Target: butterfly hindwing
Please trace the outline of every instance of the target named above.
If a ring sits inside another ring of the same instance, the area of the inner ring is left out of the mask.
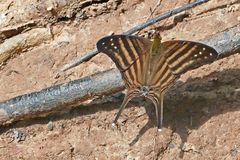
[[[146,66],[148,63],[148,53],[151,46],[151,41],[147,39],[140,37],[133,36],[117,35],[112,35],[114,36],[109,36],[103,38],[97,42],[97,48],[99,51],[104,53],[108,55],[113,61],[116,65],[117,67],[120,71],[125,82],[129,88],[133,88],[134,86],[143,84],[146,78]]]

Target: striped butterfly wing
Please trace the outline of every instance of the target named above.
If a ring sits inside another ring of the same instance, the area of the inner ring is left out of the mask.
[[[152,63],[153,67],[153,69],[150,75],[149,84],[154,88],[158,88],[160,87],[162,93],[164,91],[171,86],[176,79],[180,77],[180,75],[188,71],[189,70],[200,67],[202,65],[210,63],[214,61],[218,56],[218,54],[216,50],[209,46],[205,44],[189,41],[174,40],[170,41],[167,41],[160,44],[160,52],[156,60]]]
[[[149,59],[149,55],[148,53],[152,43],[150,40],[140,37],[131,36],[119,35],[114,35],[112,36],[104,37],[97,42],[97,48],[99,51],[104,53],[108,55],[113,61],[114,62],[121,73],[126,85],[126,88],[134,88],[138,86],[140,86],[146,82],[147,74],[147,67]]]

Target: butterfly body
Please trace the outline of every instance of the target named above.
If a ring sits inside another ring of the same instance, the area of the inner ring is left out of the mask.
[[[130,100],[135,97],[143,96],[152,101],[155,107],[156,114],[159,130],[162,126],[163,116],[163,97],[168,88],[173,85],[176,80],[185,72],[211,62],[217,58],[218,54],[213,48],[204,44],[196,42],[188,41],[176,40],[161,42],[161,38],[159,35],[155,35],[153,41],[142,37],[122,35],[114,35],[112,36],[104,37],[97,42],[97,49],[110,57],[120,71],[126,87],[127,92],[119,111],[114,121],[115,124],[122,111]]]

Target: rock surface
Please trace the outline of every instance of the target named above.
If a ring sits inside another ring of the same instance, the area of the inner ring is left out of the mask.
[[[240,159],[240,54],[236,54],[184,74],[180,79],[189,86],[189,91],[206,90],[206,95],[220,97],[217,101],[205,101],[204,96],[194,97],[194,101],[190,99],[184,99],[182,103],[177,106],[169,102],[165,104],[164,130],[160,133],[156,132],[156,119],[152,105],[146,105],[146,110],[141,104],[134,101],[127,107],[119,120],[119,128],[114,130],[110,125],[121,103],[122,99],[116,102],[109,102],[93,106],[81,107],[50,115],[46,117],[17,122],[8,126],[0,127],[0,159],[111,159],[225,159]],[[64,64],[94,48],[98,39],[110,33],[121,33],[140,23],[145,22],[151,13],[150,9],[157,4],[157,0],[129,0],[125,1],[117,0],[84,0],[78,1],[50,0],[46,1],[30,0],[24,1],[0,0],[0,52],[11,44],[14,48],[10,47],[9,52],[13,53],[2,65],[0,71],[0,102],[15,96],[39,90],[53,85],[62,83],[114,67],[109,58],[101,53],[89,61],[69,70],[57,77],[57,74]],[[161,25],[163,29],[162,35],[163,40],[178,39],[199,40],[224,30],[240,23],[240,4],[238,0],[225,1],[221,0],[212,0],[184,13],[188,15],[185,19],[170,18],[146,29],[148,30]],[[172,3],[164,0],[154,13],[156,15],[187,2],[187,0],[177,0]],[[15,132],[24,133],[24,140],[14,141]],[[214,85],[219,88],[220,93],[212,93],[208,89],[208,85]],[[53,127],[49,130],[49,121]],[[234,93],[227,91],[234,88]],[[222,85],[226,88],[221,90]],[[221,78],[221,83],[217,80]]]

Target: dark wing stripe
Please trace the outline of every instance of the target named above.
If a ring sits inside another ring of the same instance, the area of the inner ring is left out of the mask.
[[[158,82],[161,77],[162,77],[163,73],[165,73],[168,68],[166,63],[165,60],[166,62],[165,58],[167,58],[167,54],[170,54],[175,52],[178,48],[178,44],[176,43],[170,44],[172,43],[167,43],[170,45],[166,46],[166,44],[164,47],[165,51],[164,49],[164,54],[162,55],[164,55],[157,64],[153,64],[156,65],[154,68],[157,68],[153,70],[154,75],[153,73],[151,76],[152,79],[154,76],[153,84],[155,84],[157,80]]]
[[[181,66],[180,65],[178,69],[177,67],[175,71],[174,69],[174,74],[181,74],[182,71],[193,64],[194,64],[194,60],[188,60],[190,61],[183,63]]]
[[[170,63],[168,62],[176,62],[174,61],[178,56],[179,58],[179,52],[181,56],[181,53],[186,51],[189,50],[189,44],[185,43],[186,44],[178,44],[176,43],[171,46],[170,45],[167,47],[165,48],[169,48],[164,52],[164,60],[166,57],[166,61],[162,61],[158,62],[158,66],[156,67],[160,70],[156,73],[158,74],[153,76],[155,76],[155,78],[152,84],[154,87],[158,87],[160,84],[164,83],[165,78],[171,75],[172,74],[171,67]],[[169,63],[166,63],[167,62]],[[163,64],[164,63],[166,64]]]
[[[139,64],[139,59],[136,60],[136,61],[130,69],[131,73],[132,72],[134,76],[134,82],[135,84],[140,85],[140,83],[139,79],[138,74],[140,71],[137,67],[137,64]]]
[[[148,61],[148,53],[147,53],[150,47],[148,48],[144,48],[144,44],[138,39],[131,39],[134,47],[137,53],[142,53],[139,56],[139,60],[137,64],[136,62],[137,70],[138,71],[140,72],[137,72],[138,82],[141,82],[139,83],[144,84],[145,82],[145,78],[147,78],[146,74],[147,74],[146,66],[149,62]]]
[[[141,56],[143,55],[139,54],[141,55],[138,55],[139,51],[138,53],[139,49],[138,51],[139,46],[135,39],[129,39],[128,41],[130,46],[132,50],[132,54],[136,57],[137,57],[137,59],[135,63],[133,65],[136,78],[136,83],[140,84],[139,83],[141,82],[141,77],[142,79],[141,75],[142,69],[140,64],[141,62],[142,57]]]
[[[122,58],[129,62],[130,60],[131,65],[129,65],[129,67],[125,70],[123,71],[126,76],[126,79],[129,81],[130,85],[134,85],[134,84],[138,83],[137,77],[136,74],[136,70],[134,69],[138,69],[136,67],[136,63],[139,63],[136,61],[140,58],[137,55],[135,56],[133,49],[136,50],[128,43],[131,43],[132,42],[128,39],[123,38],[119,39],[120,41],[120,47],[119,47],[121,50],[123,54],[119,54]]]
[[[138,55],[134,55],[133,48],[130,43],[132,42],[128,39],[126,39],[122,38],[121,41],[123,45],[121,46],[122,50],[124,50],[123,54],[120,55],[121,57],[126,59],[126,61],[130,62],[134,62],[138,57]]]
[[[124,43],[126,48],[128,49],[129,53],[130,54],[134,55],[138,55],[138,56],[132,66],[130,66],[128,70],[125,71],[127,72],[131,72],[128,74],[132,75],[133,79],[131,79],[133,82],[133,84],[137,84],[138,85],[142,84],[143,80],[144,76],[145,77],[143,73],[145,73],[143,64],[146,64],[147,62],[146,58],[144,57],[148,54],[143,52],[146,49],[142,48],[141,47],[141,41],[140,41],[137,39],[133,39],[129,38],[131,39],[127,39],[125,43]],[[142,54],[137,54],[140,53]]]
[[[125,83],[126,88],[131,88],[132,84],[127,78],[128,78],[127,75],[122,73],[122,77]]]
[[[120,71],[123,70],[125,70],[125,67],[124,69],[122,64],[124,64],[122,60],[119,56],[116,56],[116,54],[119,54],[117,52],[113,51],[113,50],[106,47],[104,47],[104,49],[100,52],[110,52],[113,54],[107,54],[109,57],[115,61],[119,62],[117,63],[115,63],[117,67],[118,67]]]
[[[127,68],[129,69],[123,72],[124,74],[125,79],[127,79],[129,84],[132,85],[133,85],[135,80],[134,73],[132,71],[132,67],[129,67],[131,68]]]
[[[162,65],[161,69],[156,73],[155,73],[151,76],[154,77],[150,80],[153,82],[149,83],[155,87],[158,87],[156,86],[162,77],[164,73],[165,74],[167,71],[168,69],[169,71],[169,68],[167,64],[168,63],[161,63]]]
[[[167,43],[166,45],[162,46],[163,50],[164,50],[164,54],[163,54],[166,58],[169,57],[169,54],[173,53],[179,48],[179,44],[175,43]]]
[[[158,81],[158,74],[160,76],[166,71],[167,67],[168,67],[166,63],[163,63],[165,62],[161,59],[159,63],[160,64],[162,64],[157,66],[161,66],[159,67],[161,68],[157,67],[157,71],[156,69],[155,72],[151,72],[155,74],[152,74],[152,76],[151,81],[154,82]]]
[[[164,71],[162,75],[158,76],[158,80],[154,82],[156,83],[152,84],[153,86],[153,88],[159,88],[157,87],[164,88],[166,86],[167,86],[173,81],[179,77],[180,76],[175,76],[177,75],[173,74],[171,69],[167,67]]]
[[[187,42],[190,47],[188,51],[186,52],[180,52],[177,54],[181,55],[180,57],[173,62],[171,63],[168,61],[169,66],[173,72],[175,74],[179,75],[187,71],[208,63],[213,61],[213,60],[217,58],[218,54],[214,49],[206,45],[200,43],[194,42]]]
[[[161,84],[162,85],[166,80],[167,79],[172,75],[172,73],[170,69],[167,69],[165,73],[163,73],[160,80],[159,81]]]
[[[166,90],[172,86],[177,78],[170,78],[172,79],[168,78],[170,79],[163,85],[161,87],[160,93],[164,93]]]
[[[125,57],[124,59],[120,56],[123,51],[120,48],[120,42],[121,36],[117,36],[117,37],[110,38],[112,37],[106,37],[102,39],[97,42],[97,47],[99,51],[105,53],[113,60],[120,71],[126,70],[129,67],[128,64],[131,64],[125,61]]]
[[[172,70],[173,71],[177,70],[180,67],[185,63],[189,61],[199,49],[200,48],[196,45],[192,46],[188,44],[187,46],[189,47],[185,48],[187,50],[182,49],[184,50],[180,50],[180,52],[178,51],[176,55],[178,55],[177,57],[179,58],[172,58],[176,60],[174,61],[168,61],[168,58],[167,60],[167,64],[168,62],[169,66]]]
[[[122,70],[126,70],[128,69],[130,65],[134,63],[134,60],[129,56],[132,54],[129,54],[129,50],[130,50],[128,46],[126,46],[126,42],[123,42],[126,40],[122,38],[119,38],[119,42],[117,43],[119,43],[119,47],[120,53],[123,53],[121,54],[114,54],[117,56],[122,60],[122,66],[125,66],[123,67],[124,69]]]
[[[137,43],[133,43],[138,40],[134,39],[131,38],[127,40],[128,42],[128,44],[131,49],[132,58],[133,60],[137,58],[138,57],[140,56],[138,55],[142,55],[137,53],[141,52],[142,51],[137,48],[139,48],[139,44]]]
[[[132,43],[133,47],[137,53],[140,53],[142,52],[141,48],[140,43],[137,39],[132,39],[134,38],[130,39],[130,40]],[[138,54],[138,55],[139,55],[140,54]]]
[[[185,45],[178,45],[178,49],[177,47],[174,51],[168,52],[165,53],[170,56],[166,58],[166,59],[169,64],[173,64],[175,62],[180,58],[183,56],[181,55],[183,55],[189,51],[190,48],[191,50],[192,46],[188,43],[183,44]]]
[[[141,59],[141,63],[140,64],[143,71],[141,76],[141,78],[142,76],[141,81],[144,86],[145,84],[146,86],[147,80],[149,77],[148,78],[148,73],[149,59],[149,54],[144,54],[146,55],[142,55],[142,57],[145,57]]]
[[[166,77],[167,78],[165,78],[161,81],[159,85],[161,85],[161,89],[164,90],[164,88],[167,88],[172,82],[178,78],[178,77],[174,75],[170,72],[169,73]]]

